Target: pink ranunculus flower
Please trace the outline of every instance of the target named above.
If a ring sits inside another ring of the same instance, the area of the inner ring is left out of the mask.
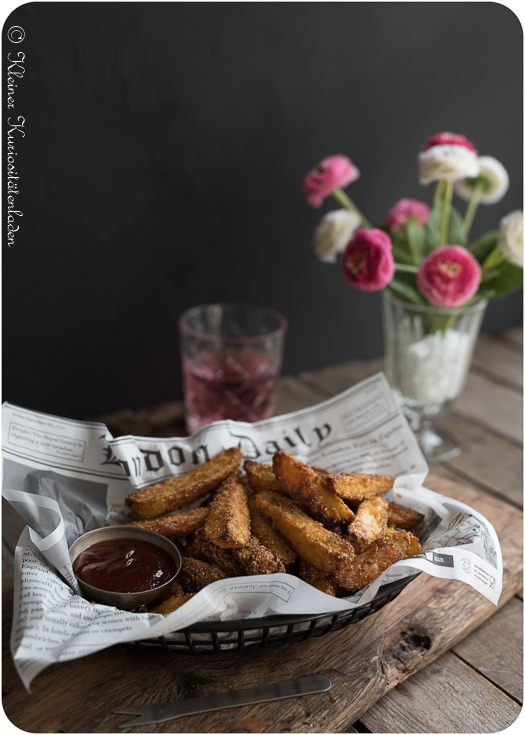
[[[317,167],[308,173],[303,182],[302,186],[302,190],[306,195],[307,200],[310,205],[316,208],[320,207],[325,197],[331,194],[335,188],[343,188],[354,181],[360,176],[360,172],[354,165],[348,157],[341,155],[335,155],[323,159]]]
[[[397,202],[390,210],[385,223],[385,227],[393,232],[397,232],[410,218],[414,218],[418,220],[419,224],[423,227],[426,223],[430,215],[431,210],[425,203],[418,200],[408,198],[404,198]]]
[[[365,291],[374,291],[384,289],[392,279],[395,272],[395,263],[391,250],[393,246],[388,235],[381,230],[360,228],[356,230],[347,245],[343,254],[342,261],[344,276],[353,286]]]
[[[446,245],[433,251],[422,261],[417,276],[417,284],[421,293],[434,305],[447,308],[458,307],[470,300],[476,293],[481,280],[482,274],[479,263],[470,252],[460,245]]]
[[[448,132],[441,132],[429,138],[420,150],[425,151],[436,145],[457,145],[462,146],[475,153],[478,153],[474,146],[465,136]]]

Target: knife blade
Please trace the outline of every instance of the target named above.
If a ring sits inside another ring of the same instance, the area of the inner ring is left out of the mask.
[[[315,675],[246,689],[238,690],[174,702],[154,703],[126,709],[116,710],[114,714],[135,714],[139,716],[120,725],[119,728],[158,723],[183,716],[271,701],[327,691],[331,688],[331,681],[323,676]]]

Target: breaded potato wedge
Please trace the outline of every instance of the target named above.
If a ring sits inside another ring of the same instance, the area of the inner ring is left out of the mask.
[[[242,576],[244,572],[241,566],[228,549],[221,548],[208,539],[203,528],[201,528],[191,538],[186,547],[186,555],[204,561],[217,567],[230,577],[238,576]]]
[[[225,479],[239,468],[242,462],[242,453],[239,448],[235,447],[220,452],[207,462],[184,474],[147,487],[127,496],[125,502],[135,515],[142,519],[154,519],[170,511],[178,509],[202,496],[218,487]]]
[[[418,525],[423,521],[425,516],[412,508],[407,507],[391,501],[388,504],[388,525],[391,526],[408,530],[412,529]]]
[[[353,520],[354,514],[335,492],[325,485],[323,478],[310,467],[289,454],[280,451],[273,454],[273,471],[284,492],[297,502],[305,506],[315,519],[329,526],[347,524]]]
[[[410,557],[420,553],[421,551],[421,545],[419,539],[409,531],[406,531],[409,539],[409,546],[407,554],[407,557]]]
[[[173,538],[190,535],[204,526],[207,517],[209,513],[209,508],[203,507],[173,515],[160,517],[161,518],[145,521],[140,521],[124,524],[123,525],[143,528],[154,531],[168,538]]]
[[[150,612],[166,615],[178,609],[186,602],[193,597],[195,593],[186,593],[188,594],[176,595],[172,595],[155,606],[149,609]]]
[[[232,549],[232,553],[243,569],[244,573],[248,575],[269,574],[286,571],[283,562],[252,535],[249,541],[244,547],[236,549]]]
[[[405,531],[409,540],[409,546],[407,554],[407,557],[413,556],[421,552],[421,545],[418,538],[409,531]],[[390,536],[397,533],[398,530],[393,527],[388,527],[385,533],[385,537]]]
[[[181,584],[186,591],[196,593],[208,585],[220,579],[225,579],[230,577],[217,567],[206,562],[189,557],[183,557],[181,569],[178,576]]]
[[[265,464],[250,460],[245,460],[244,464],[244,468],[248,485],[251,491],[255,494],[262,491],[282,492],[282,489],[275,475],[271,464]]]
[[[350,500],[363,500],[372,496],[379,495],[386,492],[393,487],[395,476],[389,476],[373,474],[358,474],[342,473],[338,475],[328,475],[323,478],[326,484],[338,495],[342,498]]]
[[[304,559],[299,559],[297,563],[297,569],[299,578],[324,593],[336,597],[337,593],[338,584],[333,576],[320,571],[306,562]]]
[[[184,595],[185,591],[182,586],[178,578],[177,578],[171,586],[169,590],[165,593],[161,600],[157,600],[157,604],[163,601],[169,597],[179,597]]]
[[[204,526],[207,538],[218,546],[229,549],[243,547],[248,543],[251,534],[250,527],[250,518],[247,499],[247,491],[242,482],[237,477],[231,476],[218,488],[210,505],[210,511]]]
[[[335,575],[337,582],[348,591],[355,592],[365,587],[377,578],[394,563],[407,557],[409,546],[409,540],[407,532],[403,530],[394,531],[375,541],[364,553],[356,556],[354,560],[338,570]]]
[[[354,519],[348,528],[348,538],[354,547],[356,553],[359,554],[369,547],[372,543],[384,535],[387,527],[388,501],[380,495],[378,496],[373,496],[361,502],[358,508]]]
[[[251,533],[268,549],[275,555],[280,558],[285,567],[293,564],[296,558],[296,553],[279,531],[274,526],[270,519],[263,515],[256,505],[255,497],[252,493],[248,493],[248,504],[251,522]]]
[[[270,492],[261,492],[256,495],[256,505],[264,515],[271,519],[276,527],[298,554],[313,566],[323,572],[332,573],[346,564],[354,557],[354,550],[350,543],[329,530],[306,514],[293,500],[279,494]]]

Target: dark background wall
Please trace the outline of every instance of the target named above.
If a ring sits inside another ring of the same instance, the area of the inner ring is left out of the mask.
[[[370,220],[379,225],[394,202],[405,195],[431,202],[432,190],[417,183],[417,152],[428,136],[445,129],[467,135],[481,152],[498,158],[509,171],[512,188],[500,204],[480,208],[471,235],[497,228],[501,217],[522,205],[522,29],[510,9],[495,3],[29,3],[14,11],[3,28],[4,59],[10,50],[26,52],[26,71],[16,90],[16,113],[25,116],[26,137],[18,142],[20,231],[3,256],[3,400],[78,419],[125,407],[136,407],[182,396],[176,318],[186,307],[214,300],[243,300],[275,306],[290,319],[283,372],[292,373],[337,362],[382,355],[380,295],[354,291],[343,279],[339,265],[320,264],[311,250],[312,231],[330,203],[317,212],[307,205],[299,189],[305,173],[324,156],[340,152],[352,158],[362,175],[347,191]],[[483,327],[492,333],[522,323],[522,294],[491,303]],[[22,25],[27,37],[15,47],[6,40],[6,28]]]

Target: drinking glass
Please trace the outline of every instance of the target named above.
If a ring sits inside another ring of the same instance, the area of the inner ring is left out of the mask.
[[[447,461],[458,455],[461,449],[455,438],[446,431],[436,429],[432,424],[432,420],[449,410],[463,390],[468,373],[474,348],[487,303],[483,301],[469,307],[445,308],[413,304],[397,298],[386,289],[383,293],[383,314],[385,357],[385,372],[397,401],[407,418],[428,462],[433,463]]]
[[[276,388],[281,369],[284,342],[287,325],[286,319],[276,310],[255,305],[216,303],[196,306],[184,312],[179,319],[186,419],[187,428],[190,434],[215,421],[229,419],[251,423],[274,415]]]

